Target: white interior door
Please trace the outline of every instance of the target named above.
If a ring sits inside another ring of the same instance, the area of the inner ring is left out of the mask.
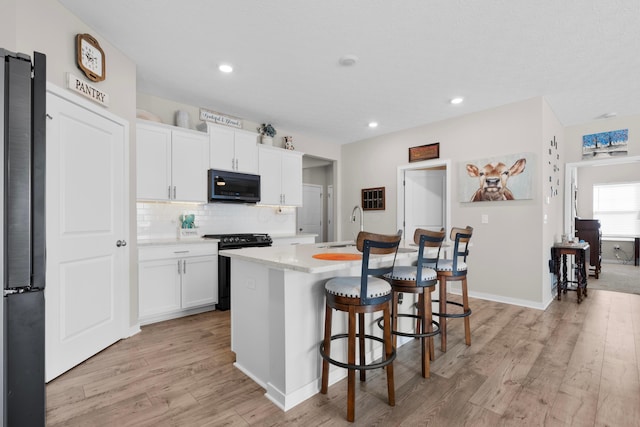
[[[303,205],[297,209],[297,229],[299,233],[308,233],[317,234],[316,242],[323,241],[323,210],[322,189],[322,185],[303,184]]]
[[[440,169],[436,170],[407,170],[405,173],[405,195],[404,199],[405,203],[405,222],[404,235],[406,239],[412,239],[416,228],[421,228],[434,230],[438,230],[443,227],[447,229],[446,218],[446,171]]]
[[[332,184],[327,187],[327,241],[331,242],[335,241],[335,233],[334,228],[335,230],[334,219],[334,188]]]
[[[125,178],[125,126],[86,108],[82,102],[74,103],[50,92],[47,95],[47,145],[46,182],[47,236],[46,335],[46,381],[52,379],[125,336],[128,316],[128,246],[116,245],[127,238],[125,221],[126,203]]]

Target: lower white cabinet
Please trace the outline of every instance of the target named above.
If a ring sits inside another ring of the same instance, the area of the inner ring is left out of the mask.
[[[141,324],[145,324],[210,310],[214,308],[218,298],[218,285],[217,274],[218,268],[217,243],[213,244],[189,244],[148,246],[139,248],[139,270],[138,274],[139,298],[139,319]]]

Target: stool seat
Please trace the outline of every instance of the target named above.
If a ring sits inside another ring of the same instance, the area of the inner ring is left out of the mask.
[[[401,281],[415,282],[417,279],[417,268],[414,266],[400,266],[395,268],[392,273],[385,274],[384,278],[392,280]],[[426,268],[426,267],[422,269],[422,280],[433,280],[437,279],[437,272],[432,268]]]
[[[431,262],[424,264],[431,268],[435,268],[439,271],[453,271],[454,267],[454,262],[450,259],[441,259],[436,262]],[[456,272],[462,272],[467,270],[467,264],[463,261],[458,261],[455,266]]]
[[[361,277],[335,277],[326,282],[325,288],[326,292],[338,296],[353,298],[360,298],[361,286]],[[366,298],[375,298],[387,295],[391,293],[391,287],[386,280],[376,277],[368,277],[367,282],[367,293]]]

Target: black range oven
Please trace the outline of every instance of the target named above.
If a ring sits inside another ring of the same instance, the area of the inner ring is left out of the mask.
[[[218,250],[237,249],[251,247],[267,247],[272,245],[272,238],[267,234],[209,234],[202,237],[219,240]],[[230,258],[219,254],[218,261],[218,302],[215,308],[223,311],[230,309],[230,284],[231,280],[230,263]]]

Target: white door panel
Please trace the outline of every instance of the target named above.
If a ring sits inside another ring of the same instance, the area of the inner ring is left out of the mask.
[[[405,172],[405,238],[412,239],[416,228],[421,228],[435,230],[446,227],[445,220],[446,171],[442,170],[414,170]]]
[[[114,281],[111,273],[114,269],[112,257],[83,260],[62,264],[60,268],[60,293],[61,297],[60,338],[62,342],[69,342],[83,334],[89,334],[93,335],[95,330],[105,324],[113,321],[114,311]],[[91,277],[93,279],[87,282],[87,277]]]
[[[126,272],[128,247],[116,246],[116,241],[125,239],[125,143],[124,126],[78,105],[48,92],[47,101],[48,122],[47,128],[47,285],[45,289],[47,329],[46,334],[46,380],[50,380],[125,336],[128,307],[128,278]]]
[[[322,186],[309,184],[303,184],[303,202],[302,207],[297,208],[297,228],[299,233],[306,233],[317,234],[316,242],[323,241],[323,236],[322,229],[324,217],[323,213]]]

